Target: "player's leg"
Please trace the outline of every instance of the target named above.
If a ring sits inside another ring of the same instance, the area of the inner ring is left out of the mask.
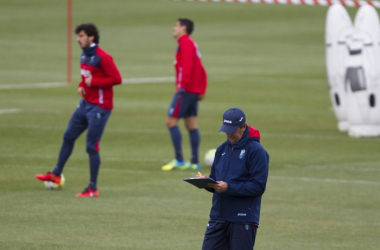
[[[169,171],[182,166],[186,164],[183,158],[182,149],[182,139],[181,132],[178,126],[178,120],[180,117],[180,110],[182,103],[182,98],[176,93],[173,97],[172,101],[169,108],[166,121],[166,125],[168,128],[174,149],[175,157],[172,161],[160,168],[165,171]]]
[[[198,95],[196,94],[187,94],[189,95],[185,98],[188,98],[189,107],[186,114],[188,116],[183,120],[185,121],[185,125],[189,133],[189,139],[191,147],[191,160],[189,164],[188,163],[187,168],[194,169],[200,169],[199,156],[199,147],[201,139],[197,124],[198,104]]]
[[[202,248],[202,250],[229,250],[229,246],[226,231],[227,233],[229,223],[216,221],[210,219],[207,225],[207,229],[206,229],[203,243]]]
[[[64,166],[72,152],[74,145],[75,141],[80,135],[87,127],[87,121],[85,113],[85,102],[82,100],[74,112],[68,124],[65,132],[63,138],[63,140],[56,165],[52,172],[48,172],[47,174],[42,174],[36,175],[36,178],[42,181],[51,181],[59,184],[61,180],[61,176]]]
[[[81,101],[77,108],[74,112],[71,118],[64,134],[63,141],[56,166],[53,172],[56,175],[60,175],[62,172],[66,162],[71,154],[73,150],[75,141],[83,132],[87,128],[88,124],[86,116],[85,105],[86,105],[84,101]]]
[[[97,180],[101,161],[99,153],[99,146],[101,138],[105,128],[106,124],[111,113],[111,110],[105,110],[95,105],[89,112],[88,110],[87,114],[88,126],[86,150],[89,156],[90,176],[89,184],[85,190],[81,193],[77,194],[77,197],[97,197],[99,194],[97,190]]]
[[[180,162],[181,162],[185,159],[183,159],[182,150],[182,139],[181,132],[178,126],[178,118],[168,116],[166,120],[166,125],[169,130],[170,135],[174,149],[175,153],[175,159]]]
[[[240,224],[235,223],[231,223],[228,232],[228,236],[230,244],[230,250],[252,250],[254,246],[256,237],[257,229],[252,223]]]

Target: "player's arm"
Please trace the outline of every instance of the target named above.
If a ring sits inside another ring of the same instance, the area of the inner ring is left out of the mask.
[[[120,73],[111,56],[107,55],[102,57],[100,63],[101,67],[105,73],[106,77],[92,77],[91,82],[91,86],[105,88],[103,87],[108,87],[122,83],[122,78]]]
[[[204,91],[205,89],[204,93],[200,94],[198,98],[198,100],[201,100],[199,101],[203,100],[206,94],[207,84],[207,74],[203,66],[202,65],[202,70],[201,74],[202,80],[202,84],[204,87]]]
[[[78,86],[77,93],[82,97],[84,97],[86,93],[85,90],[85,84],[83,80],[78,84]]]
[[[265,190],[268,176],[268,169],[269,157],[265,150],[261,149],[262,150],[256,150],[250,155],[249,162],[249,173],[250,177],[249,181],[245,182],[233,183],[228,183],[227,194],[231,195],[240,196],[258,196],[263,194]]]
[[[182,77],[182,87],[186,90],[190,82],[191,76],[193,70],[194,64],[194,59],[193,57],[195,56],[194,47],[190,40],[186,40],[181,42],[179,46],[183,56],[183,60]]]

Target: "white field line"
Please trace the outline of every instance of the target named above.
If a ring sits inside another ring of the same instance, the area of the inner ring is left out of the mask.
[[[17,89],[26,89],[45,88],[50,88],[63,87],[67,85],[66,83],[58,82],[53,82],[49,83],[40,83],[22,84],[14,84],[0,85],[0,90]]]
[[[351,137],[331,136],[312,135],[304,134],[292,134],[288,133],[284,134],[278,133],[262,133],[261,136],[263,142],[267,138],[281,138],[298,139],[302,139],[306,140],[310,139],[315,140],[351,140]],[[60,130],[64,131],[66,127],[64,126],[42,126],[25,124],[21,124],[1,123],[0,127],[11,128],[19,128],[41,130]],[[138,133],[167,133],[166,127],[163,127],[163,129],[140,129],[118,128],[107,128],[106,131],[114,133],[129,133],[133,132]],[[207,135],[219,133],[216,131],[202,131],[202,134]],[[373,138],[373,140],[380,140],[380,138]]]
[[[51,82],[49,83],[40,83],[18,84],[12,84],[0,85],[0,90],[17,89],[25,89],[46,88],[53,88],[69,86],[67,83],[63,82]],[[174,82],[176,78],[172,77],[152,77],[148,78],[124,78],[122,81],[123,84],[138,84],[155,83],[159,83]]]
[[[13,128],[33,129],[36,130],[65,130],[66,126],[44,126],[24,124],[20,124],[2,123],[0,127]],[[335,140],[341,138],[337,136],[335,138],[334,136],[326,137],[309,135],[287,134],[270,134],[266,133],[264,137],[262,134],[262,138],[268,137],[275,138],[286,138],[309,139],[323,139],[321,140],[329,139],[333,139]],[[162,129],[128,129],[130,128],[120,129],[122,128],[117,129],[107,128],[107,132],[128,133],[163,133],[161,132],[168,133],[165,127]],[[215,131],[202,131],[202,134],[213,134],[218,133]],[[345,137],[340,139],[346,139]]]
[[[22,109],[0,109],[0,114],[15,113],[22,111],[20,110]]]
[[[66,128],[66,126],[43,126],[24,124],[20,124],[2,123],[1,125],[0,123],[0,127],[9,128],[29,129],[38,130],[59,130],[64,131]],[[150,133],[154,134],[159,133],[168,133],[168,132],[165,126],[163,125],[162,129],[127,129],[129,128],[121,129],[117,129],[107,128],[107,130],[105,131],[116,133],[132,133],[130,132],[137,133]]]
[[[336,167],[326,166],[313,165],[305,166],[300,166],[287,164],[283,165],[286,168],[301,169],[301,168],[305,169],[322,170],[342,170],[349,171],[372,172],[378,172],[380,171],[380,167],[376,168],[377,167],[362,167],[369,163],[375,163],[373,162],[356,162],[355,165],[335,166]]]
[[[325,183],[344,184],[348,184],[369,185],[380,185],[379,181],[355,180],[339,179],[321,178],[299,177],[295,177],[275,176],[269,175],[269,180],[280,180],[291,181],[314,182]],[[103,157],[102,160],[105,161],[121,161],[126,162],[130,161],[151,162],[161,162],[165,160],[163,159],[136,158],[125,158]],[[14,158],[39,158],[56,159],[58,156],[48,155],[20,155],[16,154],[10,155],[6,155],[2,154],[0,157],[7,158],[9,157]],[[100,171],[105,171],[124,172],[130,170],[124,169],[114,169],[105,167]],[[16,167],[33,168],[37,168],[34,166],[18,166]],[[77,159],[87,159],[87,157],[74,157]],[[69,168],[72,169],[79,170],[79,168]],[[81,167],[80,170],[84,170]],[[41,167],[43,166],[38,166]]]
[[[102,172],[117,172],[139,174],[143,174],[151,172],[153,172],[149,169],[139,169],[137,170],[125,168],[126,169],[116,169],[105,167],[101,167],[100,170]],[[15,168],[32,169],[42,169],[46,172],[51,166],[39,166],[21,165],[17,166],[11,165],[7,165],[2,167],[6,167],[11,168],[13,169]],[[82,168],[68,166],[67,169],[70,169],[70,171],[74,170],[75,171],[88,171],[88,167],[86,166],[85,166]]]
[[[262,133],[261,136],[261,138],[281,138],[300,139],[313,139],[328,140],[345,139],[349,139],[349,137],[331,136],[314,135],[306,134],[302,134],[288,133],[284,134],[280,133]]]
[[[125,162],[123,161],[143,162],[159,162],[168,161],[171,159],[161,158],[148,158],[150,157],[144,158],[137,158],[129,157],[131,158],[117,157],[102,157],[103,162],[104,161],[120,161]],[[20,158],[31,159],[57,159],[58,157],[58,153],[57,151],[57,155],[38,155],[32,154],[28,155],[22,154],[0,154],[0,158],[11,158],[11,159],[15,158],[20,159]],[[84,159],[88,159],[88,158],[87,154],[83,154],[82,156],[73,156],[70,158],[83,160]]]
[[[349,7],[357,7],[365,5],[371,5],[375,7],[375,8],[379,8],[380,4],[376,1],[366,0],[332,0],[329,2],[326,0],[304,0],[303,2],[300,0],[289,0],[291,1],[283,0],[277,0],[277,3],[282,4],[298,5],[321,6],[325,6],[329,5],[338,4],[343,5]],[[231,2],[246,3],[252,3],[259,4],[257,3],[268,4],[276,4],[275,0],[221,0],[161,0],[164,1],[174,1],[179,2],[177,1],[199,2],[226,2],[233,3]]]
[[[277,176],[273,176],[269,175],[269,181],[270,179],[279,180],[294,181],[313,182],[323,182],[328,183],[347,184],[353,184],[372,185],[380,185],[380,182],[375,181],[357,180],[336,179],[324,178],[320,178],[300,177],[291,177]]]
[[[302,134],[292,134],[288,133],[284,134],[278,133],[262,133],[261,136],[263,142],[267,138],[281,138],[298,139],[309,140],[307,139],[318,140],[351,140],[351,137],[329,136],[314,135]],[[19,128],[39,130],[60,130],[64,131],[66,127],[64,126],[42,126],[25,124],[21,124],[1,123],[0,127],[11,128]],[[167,133],[166,127],[163,127],[163,129],[140,129],[118,128],[107,128],[107,132],[118,133],[132,133],[130,132],[139,133]],[[206,135],[215,134],[219,132],[214,131],[202,131],[202,134]],[[380,138],[373,138],[373,140],[380,140]]]
[[[109,161],[115,161],[119,162],[120,161],[125,162],[123,161],[151,162],[157,162],[168,161],[171,159],[161,158],[147,158],[125,157],[102,157],[102,160]],[[8,158],[15,159],[13,158],[21,159],[19,158],[30,159],[57,159],[58,155],[28,154],[0,154],[0,158]],[[375,173],[380,171],[380,168],[360,167],[359,165],[362,163],[358,162],[358,166],[343,166],[334,168],[334,170],[345,170],[353,172],[371,172]],[[72,158],[84,160],[82,159],[88,159],[87,155],[85,154],[79,156],[72,156]],[[293,177],[273,176],[269,175],[270,178],[284,179],[289,178],[296,178],[298,177]],[[312,179],[320,181],[321,180],[328,180],[325,182],[331,182],[332,179],[327,179],[309,178],[311,180]],[[318,167],[317,165],[317,169],[325,170],[332,168],[324,167]],[[314,166],[310,166],[310,169],[315,169]],[[343,182],[344,183],[348,182],[345,179]],[[288,166],[290,165],[286,165],[286,167]],[[304,179],[304,180],[308,179],[308,178]],[[301,181],[301,176],[300,179]]]
[[[154,77],[150,78],[127,78],[123,79],[123,84],[136,84],[153,83],[160,83],[173,82],[175,81],[175,77]]]

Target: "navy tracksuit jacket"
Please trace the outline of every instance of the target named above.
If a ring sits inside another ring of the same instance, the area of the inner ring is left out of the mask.
[[[260,136],[258,131],[252,127],[248,127],[239,142],[231,144],[228,140],[218,147],[212,167],[210,177],[217,181],[223,181],[228,183],[228,190],[224,193],[213,192],[215,189],[206,189],[213,193],[212,206],[210,213],[210,218],[214,220],[224,221],[236,223],[253,223],[258,227],[259,221],[262,195],[265,191],[268,175],[269,155],[259,142]]]

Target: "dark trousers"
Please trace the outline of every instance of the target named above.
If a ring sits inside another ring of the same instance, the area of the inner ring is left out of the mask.
[[[111,113],[111,110],[105,110],[84,100],[81,100],[77,108],[71,118],[64,134],[64,139],[61,148],[56,166],[52,173],[57,175],[61,175],[66,162],[71,154],[74,147],[74,144],[77,138],[87,129],[87,135],[86,142],[87,140],[86,150],[89,155],[90,165],[90,184],[91,188],[96,189],[96,184],[100,163],[100,157],[98,153],[100,140],[109,117]]]
[[[203,243],[202,250],[252,250],[254,246],[257,231],[257,227],[251,223],[247,223],[243,224],[218,221],[210,219],[207,226]]]
[[[73,114],[66,129],[64,136],[64,140],[68,141],[73,142],[87,129],[87,135],[86,142],[87,140],[86,150],[88,153],[99,152],[99,143],[103,133],[105,127],[109,117],[111,113],[111,110],[105,110],[99,107],[95,104],[92,104],[84,100],[81,100],[77,108]]]

